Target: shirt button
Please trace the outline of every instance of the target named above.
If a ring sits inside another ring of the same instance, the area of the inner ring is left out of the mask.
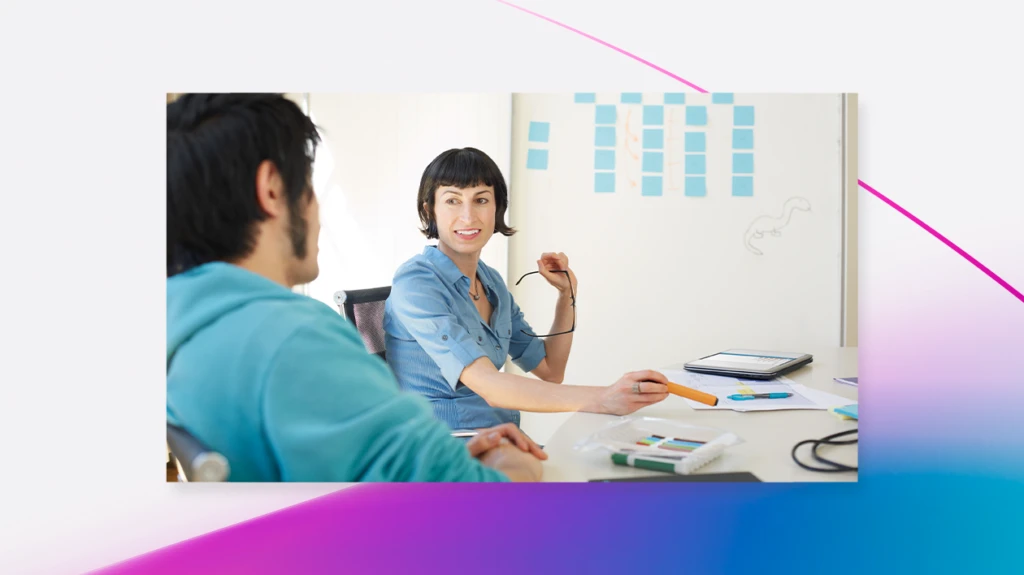
[[[448,338],[448,336],[446,335],[442,335],[442,340],[447,340]]]
[[[499,351],[501,350],[501,347],[499,346],[495,346],[495,349]]]
[[[482,342],[482,336],[478,336],[478,342]]]

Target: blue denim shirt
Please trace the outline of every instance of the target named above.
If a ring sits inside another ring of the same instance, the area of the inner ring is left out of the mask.
[[[547,354],[541,339],[524,335],[520,330],[535,333],[525,320],[500,275],[481,260],[478,264],[478,275],[493,310],[489,324],[484,322],[468,293],[470,281],[447,256],[434,246],[427,246],[422,253],[403,264],[395,274],[391,294],[386,303],[384,323],[387,360],[403,389],[418,392],[430,401],[436,417],[455,429],[489,427],[509,422],[519,425],[520,415],[518,411],[493,407],[459,380],[462,371],[475,360],[486,356],[499,370],[510,355],[517,366],[528,373],[536,368]]]

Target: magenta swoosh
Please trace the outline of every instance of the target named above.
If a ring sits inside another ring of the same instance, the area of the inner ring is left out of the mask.
[[[963,257],[1022,302],[1024,302],[1024,295],[1005,280],[957,245],[930,226],[861,180],[857,180],[860,186],[892,207],[928,232]],[[675,74],[625,50],[577,29],[538,13],[529,10],[504,0],[495,0],[501,3],[537,17],[587,38],[616,51],[672,78],[702,93],[707,93],[707,91]]]
[[[863,188],[877,197],[884,202],[892,207],[915,223],[963,257],[1022,302],[1024,302],[1024,295],[1005,280],[942,234],[878,191],[863,181],[858,180],[858,184]]]
[[[707,91],[675,74],[648,61],[616,46],[577,29],[540,14],[504,0],[497,0],[498,2],[532,15],[585,37],[622,54],[662,73],[702,93],[706,93]]]

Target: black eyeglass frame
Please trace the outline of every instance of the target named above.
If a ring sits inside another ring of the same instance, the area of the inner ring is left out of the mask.
[[[575,331],[576,323],[576,305],[574,292],[570,275],[567,270],[552,270],[552,271],[565,274],[569,284],[571,301],[571,305],[573,312],[573,321],[572,328],[568,331],[543,335],[538,335],[529,333],[521,329],[520,331],[524,334],[531,337],[543,338],[572,333]],[[516,287],[526,277],[532,274],[539,274],[539,271],[533,271],[525,274],[515,283]]]

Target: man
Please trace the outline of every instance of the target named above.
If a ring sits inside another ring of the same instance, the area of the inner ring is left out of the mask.
[[[356,329],[326,305],[290,290],[318,277],[319,208],[310,180],[314,152],[319,139],[315,126],[292,102],[279,95],[186,95],[168,105],[167,418],[230,460],[232,481],[536,481],[544,453],[511,424],[487,429],[465,444],[451,437],[421,397],[400,393],[391,372],[377,356],[368,354]]]

